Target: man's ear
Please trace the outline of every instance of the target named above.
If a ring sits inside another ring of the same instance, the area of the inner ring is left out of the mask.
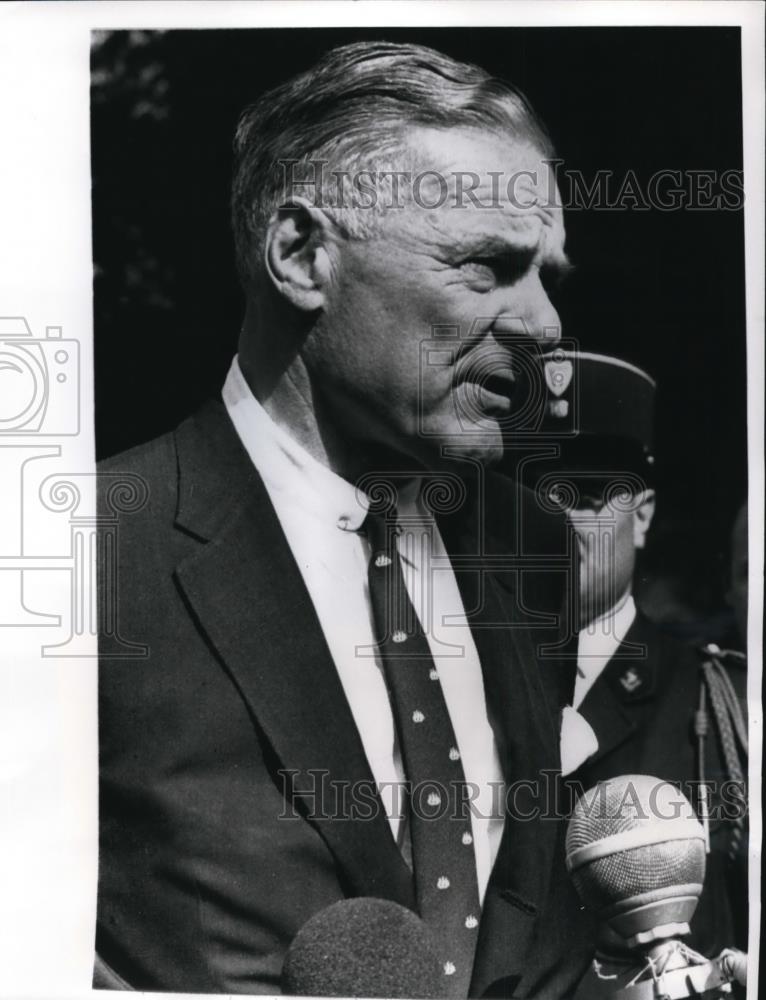
[[[646,537],[652,522],[655,510],[655,490],[647,489],[641,495],[639,504],[634,512],[633,525],[634,544],[636,549],[643,549],[645,546]]]
[[[277,209],[269,222],[265,246],[265,261],[267,272],[276,290],[298,309],[309,312],[319,310],[325,305],[327,292],[332,275],[331,247],[335,239],[329,218],[303,198],[293,197]]]

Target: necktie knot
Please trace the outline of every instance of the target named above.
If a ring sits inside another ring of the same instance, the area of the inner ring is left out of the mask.
[[[398,516],[396,507],[392,505],[384,511],[369,510],[361,528],[369,541],[373,556],[381,554],[391,557],[392,553],[396,551],[396,538],[399,533]]]

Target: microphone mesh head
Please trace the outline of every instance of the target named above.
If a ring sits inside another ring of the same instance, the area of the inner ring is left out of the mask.
[[[676,885],[701,884],[705,865],[705,847],[703,841],[690,841],[647,846],[600,859],[575,871],[572,877],[578,893],[592,908],[599,910],[614,903],[644,893],[669,888]]]
[[[692,806],[681,792],[670,783],[649,776],[631,775],[600,783],[581,797],[576,806],[567,832],[566,851],[574,884],[584,903],[597,911],[639,895],[660,892],[670,893],[673,887],[701,885],[705,870],[705,843],[701,836],[687,833],[690,820],[697,822]],[[577,852],[602,842],[613,837],[613,849],[599,857],[578,862]],[[644,844],[632,846],[630,839],[637,834]],[[624,847],[620,845],[620,835],[625,839]]]

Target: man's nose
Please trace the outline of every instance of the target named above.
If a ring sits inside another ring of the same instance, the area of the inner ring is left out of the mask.
[[[517,331],[526,335],[537,341],[555,345],[561,338],[561,323],[559,315],[542,282],[538,268],[534,268],[513,286],[513,292],[504,313],[504,322],[509,328],[516,327]]]

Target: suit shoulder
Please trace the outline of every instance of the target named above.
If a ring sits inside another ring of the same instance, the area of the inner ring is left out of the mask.
[[[154,487],[166,482],[175,485],[178,473],[179,457],[179,445],[205,452],[205,459],[209,460],[211,452],[217,454],[220,450],[220,441],[228,423],[223,404],[219,401],[210,399],[197,411],[183,420],[177,427],[151,440],[104,459],[98,463],[97,470],[103,488],[120,476],[142,478]]]
[[[696,684],[701,676],[701,657],[697,648],[664,631],[639,611],[626,639],[646,645],[650,659],[658,665],[660,685],[667,689],[675,687],[685,690]]]
[[[489,472],[487,478],[487,499],[486,506],[488,523],[497,535],[513,538],[514,548],[529,554],[563,554],[569,551],[567,522],[564,514],[544,505],[537,494],[516,480],[495,472]]]
[[[696,659],[697,655],[695,647],[683,641],[676,636],[666,631],[659,625],[653,621],[638,607],[629,634],[635,634],[640,640],[684,659]]]
[[[96,465],[99,475],[112,475],[121,473],[139,475],[143,475],[162,470],[175,463],[174,430],[149,441],[138,445],[102,460]]]
[[[102,514],[114,515],[131,514],[131,522],[135,523],[133,515],[138,515],[138,521],[142,520],[141,514],[147,514],[154,518],[164,509],[175,505],[177,478],[177,467],[173,431],[150,441],[105,459],[97,464],[97,487],[99,510]]]

